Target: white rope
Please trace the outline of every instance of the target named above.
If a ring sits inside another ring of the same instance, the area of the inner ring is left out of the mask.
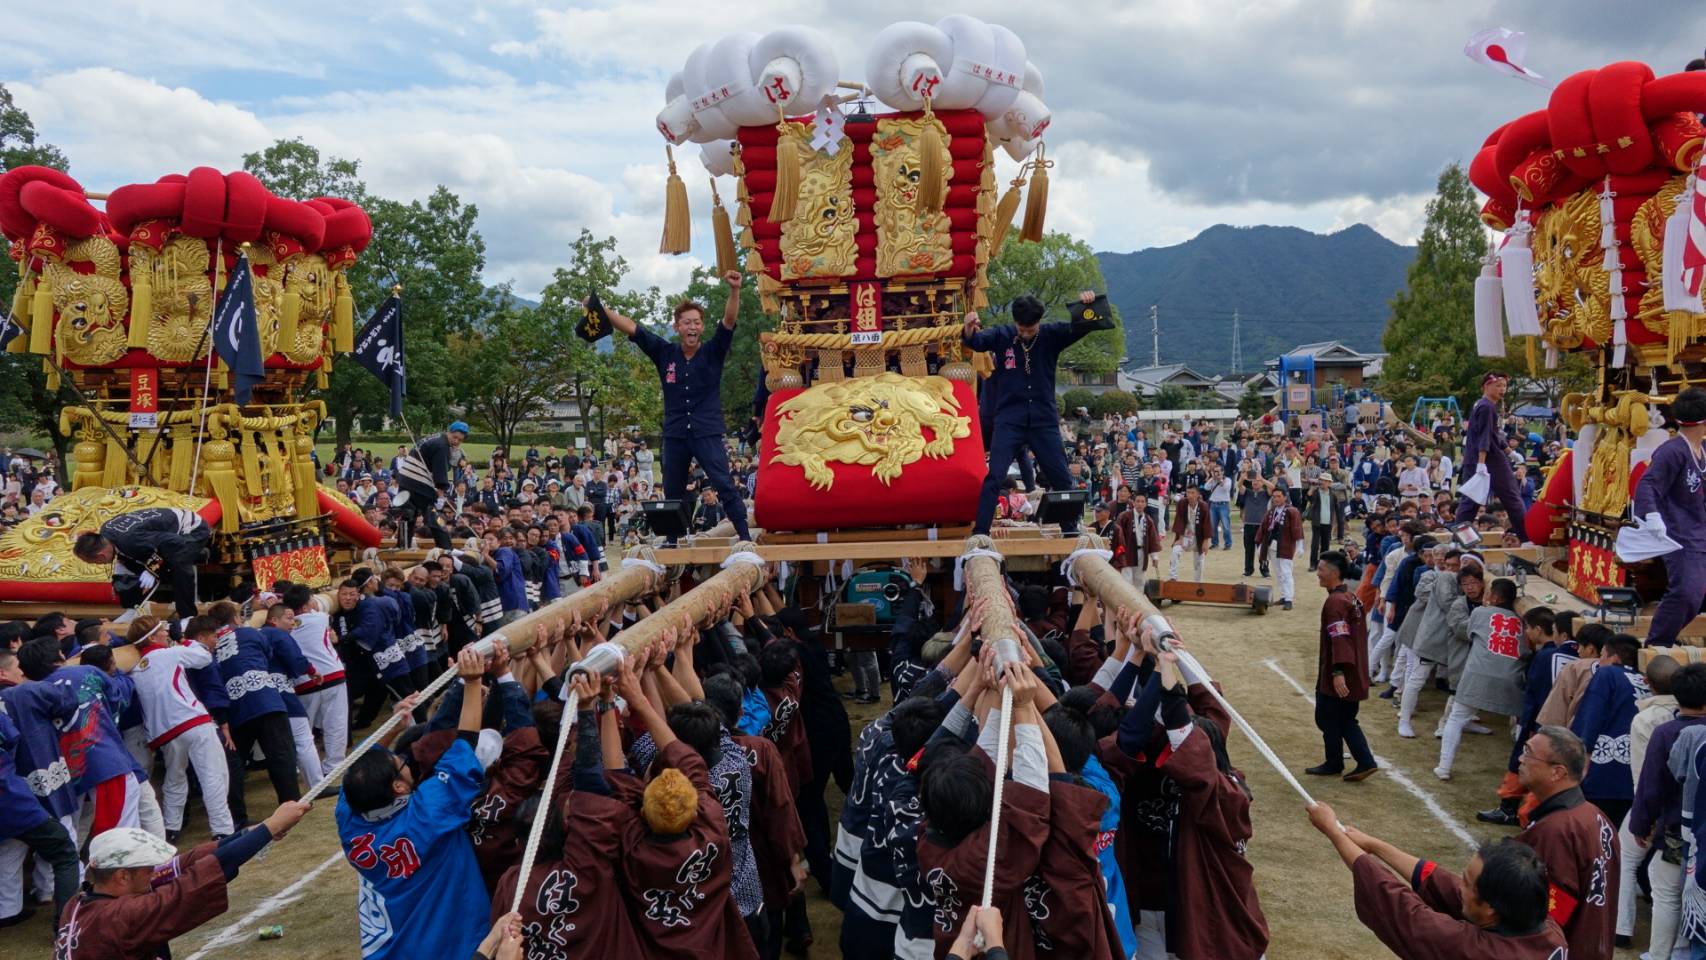
[[[310,802],[336,782],[359,758],[373,747],[408,715],[407,711],[395,713],[351,751],[301,798],[302,802]],[[427,703],[453,679],[457,676],[457,668],[452,666],[429,684],[420,694],[420,703]]]
[[[660,577],[667,573],[666,567],[652,560],[639,556],[623,557],[621,567],[625,569],[631,567],[642,567]]]
[[[727,570],[737,563],[745,563],[763,567],[767,562],[762,556],[755,552],[746,550],[731,552],[720,564],[720,568]]]
[[[1074,571],[1075,564],[1081,556],[1093,556],[1111,562],[1113,555],[1112,550],[1083,547],[1075,550],[1061,562],[1060,569],[1070,586],[1078,586],[1079,582]]]
[[[562,758],[571,730],[578,716],[578,692],[570,689],[566,698],[554,753],[529,833],[521,863],[510,911],[518,912],[527,891],[527,885],[549,813],[552,792],[558,778]]]
[[[999,722],[992,811],[990,823],[988,850],[980,906],[987,908],[992,905],[994,879],[997,862],[1000,825],[1011,732],[1012,689],[1010,685],[1003,685]],[[979,936],[977,945],[981,949],[983,945]]]
[[[964,576],[963,569],[966,561],[973,558],[984,557],[1003,563],[1005,559],[1004,555],[994,550],[980,547],[973,547],[955,559],[953,584],[956,592],[964,591]]]
[[[1174,653],[1179,659],[1181,666],[1204,678],[1202,685],[1226,712],[1259,753],[1306,802],[1309,807],[1316,803],[1312,797],[1281,760],[1253,728],[1207,679],[1207,672],[1189,652],[1171,643],[1163,643],[1164,648]]]

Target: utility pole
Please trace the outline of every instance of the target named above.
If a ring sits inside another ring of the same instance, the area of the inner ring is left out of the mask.
[[[1150,309],[1150,315],[1152,326],[1152,365],[1158,367],[1161,362],[1160,358],[1159,337],[1158,306],[1153,304]]]
[[[1240,318],[1239,312],[1235,309],[1232,328],[1231,363],[1231,372],[1236,375],[1241,373],[1242,360],[1241,353]]]

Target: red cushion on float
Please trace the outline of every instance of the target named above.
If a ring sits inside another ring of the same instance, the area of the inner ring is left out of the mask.
[[[188,235],[210,240],[220,236],[223,226],[226,209],[226,178],[212,167],[198,167],[191,170],[186,180],[183,210],[181,217],[181,229]]]
[[[1706,71],[1694,71],[1674,74],[1652,80],[1643,87],[1641,105],[1645,117],[1651,120],[1675,113],[1706,113]]]
[[[1546,480],[1541,492],[1524,516],[1524,528],[1528,541],[1542,546],[1550,542],[1555,531],[1563,526],[1573,497],[1573,485],[1572,450],[1565,449]]]
[[[807,481],[802,467],[775,462],[775,435],[780,405],[803,391],[798,389],[775,392],[767,404],[754,506],[754,523],[770,531],[804,531],[916,524],[938,525],[968,523],[975,519],[977,500],[986,471],[975,392],[971,384],[955,381],[951,384],[961,415],[969,418],[969,436],[957,440],[952,454],[942,459],[923,457],[904,467],[902,474],[886,486],[872,474],[870,466],[830,462],[828,466],[836,478],[828,491],[813,488]],[[935,436],[926,426],[925,439]]]
[[[307,252],[317,251],[323,243],[326,227],[324,215],[306,203],[274,196],[269,199],[264,224],[265,228],[294,238],[299,241]]]
[[[1655,122],[1651,128],[1659,163],[1668,163],[1674,170],[1686,173],[1691,171],[1698,164],[1703,143],[1706,139],[1706,131],[1695,114],[1675,114]]]
[[[107,213],[115,229],[128,235],[136,224],[149,220],[180,218],[183,209],[185,186],[180,182],[124,185],[113,190],[107,202]]]
[[[1508,179],[1499,175],[1496,165],[1496,146],[1485,146],[1479,150],[1472,160],[1468,172],[1471,183],[1493,202],[1506,209],[1514,209],[1518,197]]]
[[[341,534],[362,547],[377,547],[381,539],[381,533],[358,512],[352,509],[344,502],[317,488],[316,495],[319,507],[326,513],[332,516],[334,528]]]
[[[19,195],[20,205],[35,219],[71,237],[83,238],[105,233],[103,221],[99,213],[87,200],[80,189],[70,190],[41,181],[24,184]]]
[[[324,206],[326,228],[323,240],[323,247],[329,250],[348,245],[358,254],[364,250],[372,238],[372,227],[368,215],[358,206],[350,201],[331,197],[319,197],[310,203]]]
[[[1589,87],[1598,71],[1590,69],[1573,74],[1562,81],[1552,93],[1547,111],[1550,142],[1561,154],[1562,162],[1577,176],[1598,177],[1606,174],[1604,158],[1598,151],[1590,112]]]
[[[27,165],[8,170],[0,179],[0,232],[12,240],[27,239],[34,230],[38,219],[24,208],[20,196],[25,185],[39,182],[65,190],[75,191],[81,195],[82,188],[78,181],[56,169],[35,165]]]
[[[1603,155],[1605,168],[1612,173],[1633,173],[1643,170],[1653,162],[1655,152],[1641,108],[1643,88],[1654,76],[1652,69],[1644,63],[1625,61],[1608,65],[1596,72],[1589,89],[1589,99],[1594,135],[1597,143],[1610,149]]]
[[[269,190],[254,176],[241,170],[226,175],[226,202],[222,235],[228,241],[238,243],[254,241],[260,237],[269,202],[273,198]]]
[[[1496,146],[1495,167],[1500,176],[1508,179],[1515,174],[1518,166],[1526,160],[1536,151],[1550,146],[1547,114],[1546,110],[1538,110],[1517,119],[1506,126]]]

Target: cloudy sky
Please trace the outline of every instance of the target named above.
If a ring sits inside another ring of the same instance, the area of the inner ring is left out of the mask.
[[[1546,91],[1474,66],[1460,51],[1475,30],[1498,24],[1529,33],[1529,65],[1551,79],[1618,59],[1644,60],[1669,73],[1706,48],[1706,5],[1694,0],[1513,0],[1495,3],[1436,0],[1079,0],[1070,4],[995,2],[921,7],[883,0],[833,4],[755,0],[736,5],[687,0],[618,3],[412,2],[249,4],[151,0],[147,3],[76,2],[8,20],[0,39],[0,76],[46,138],[68,151],[74,176],[97,191],[203,165],[234,170],[242,154],[284,137],[302,137],[330,155],[356,158],[372,190],[396,198],[422,197],[442,183],[477,205],[488,248],[488,278],[535,294],[581,227],[618,237],[637,286],[679,287],[696,261],[656,255],[663,200],[663,143],[652,126],[666,80],[697,44],[727,32],[806,22],[827,32],[837,45],[844,80],[861,80],[867,42],[886,23],[963,11],[1012,27],[1045,77],[1054,122],[1047,136],[1054,159],[1049,225],[1088,238],[1098,249],[1123,251],[1182,242],[1211,224],[1291,224],[1322,232],[1363,221],[1395,240],[1412,243],[1440,167],[1467,159],[1494,125],[1544,104]],[[698,240],[707,240],[708,187],[695,161],[682,166],[693,197]]]

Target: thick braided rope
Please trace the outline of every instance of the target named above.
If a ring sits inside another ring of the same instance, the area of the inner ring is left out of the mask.
[[[578,693],[571,688],[567,693],[553,758],[543,787],[543,791],[530,828],[510,909],[511,913],[519,911],[527,889],[527,885],[540,843],[550,807],[552,792],[559,774],[560,765],[571,730],[578,716]]]
[[[310,788],[301,799],[305,803],[313,800],[338,781],[354,762],[367,752],[400,723],[408,713],[395,713],[346,755],[346,757],[324,775],[321,780]],[[457,670],[453,665],[429,684],[421,693],[420,702],[427,703],[453,679],[457,676]]]
[[[1315,804],[1314,799],[1254,729],[1207,679],[1208,673],[1190,653],[1170,643],[1164,643],[1164,647],[1179,657],[1180,661],[1198,676],[1204,678],[1202,685],[1226,712],[1259,753],[1306,802],[1310,807]]]
[[[918,327],[901,331],[884,331],[881,348],[892,348],[947,341],[958,340],[963,336],[963,327],[957,324],[937,327]],[[849,350],[861,346],[852,343],[850,334],[822,333],[788,333],[776,332],[765,334],[768,341],[777,345],[807,349],[840,349]]]
[[[1002,687],[993,799],[987,859],[981,901],[982,907],[992,906],[994,875],[997,863],[998,845],[1005,780],[1009,763],[1009,751],[1011,731],[1012,691],[1010,684]]]

